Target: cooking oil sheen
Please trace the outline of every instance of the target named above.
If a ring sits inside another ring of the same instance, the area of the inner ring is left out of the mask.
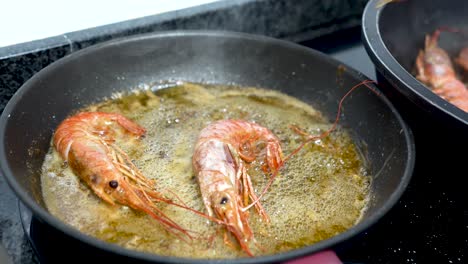
[[[124,94],[116,94],[112,98],[87,107],[82,111],[99,111],[120,113],[147,129],[146,135],[137,141],[117,138],[115,144],[122,148],[146,177],[155,179],[159,191],[172,197],[174,193],[191,208],[206,213],[192,165],[192,155],[199,132],[210,123],[223,119],[241,119],[254,122],[270,129],[280,140],[285,157],[302,143],[305,138],[292,130],[290,125],[296,125],[311,135],[318,135],[333,126],[320,113],[305,103],[279,92],[260,88],[180,83],[170,88],[137,90]],[[347,230],[360,221],[369,200],[370,177],[357,147],[348,133],[339,128],[325,138],[310,143],[288,161],[261,202],[272,222],[266,224],[252,208],[249,218],[256,242],[251,245],[251,249],[256,256],[274,254],[309,245],[336,235]],[[185,241],[164,229],[158,222],[146,214],[121,205],[112,206],[97,197],[71,170],[51,146],[44,163],[41,180],[44,199],[48,209],[55,216],[86,234],[131,249],[168,256],[199,258],[233,258],[246,256],[232,236],[227,235],[232,245],[227,245],[224,240],[226,232],[224,227],[187,210],[160,202],[156,204],[164,213],[181,226],[191,231],[193,239]],[[263,190],[269,178],[261,168],[262,156],[251,164],[249,171],[257,195]]]

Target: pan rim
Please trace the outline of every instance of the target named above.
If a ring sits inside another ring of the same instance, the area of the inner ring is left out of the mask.
[[[348,230],[330,238],[308,246],[282,253],[252,258],[220,259],[197,259],[167,256],[152,254],[129,249],[109,243],[82,233],[73,227],[61,221],[35,202],[18,183],[15,179],[9,165],[6,161],[6,151],[3,139],[0,145],[0,167],[3,174],[16,196],[39,218],[56,229],[78,240],[104,251],[110,252],[117,255],[122,255],[139,260],[173,263],[268,263],[289,260],[319,252],[323,250],[332,248],[338,244],[350,239],[370,228],[386,214],[397,202],[403,194],[409,184],[414,167],[415,159],[415,147],[412,133],[396,109],[382,93],[379,98],[391,111],[401,127],[406,143],[407,153],[405,170],[400,182],[395,190],[376,212]],[[210,37],[244,39],[251,41],[265,41],[289,49],[299,49],[332,65],[343,65],[340,62],[318,51],[290,42],[269,37],[229,31],[195,30],[179,30],[177,31],[166,31],[155,33],[149,33],[116,39],[91,46],[75,52],[49,65],[36,74],[24,84],[13,96],[5,108],[0,119],[0,139],[4,138],[9,116],[12,111],[25,92],[32,87],[36,81],[41,79],[42,75],[52,72],[63,64],[79,57],[88,55],[103,48],[149,39],[186,36]],[[357,80],[362,81],[369,78],[347,66],[345,71]],[[378,90],[377,86],[371,84],[374,89]]]
[[[417,105],[422,103],[426,111],[434,112],[439,115],[448,117],[452,120],[464,125],[468,127],[468,113],[451,104],[434,93],[405,69],[391,53],[383,41],[379,26],[382,13],[385,10],[386,6],[379,8],[375,7],[379,0],[370,0],[365,7],[362,18],[362,33],[363,43],[368,54],[376,66],[376,69],[384,76],[386,80],[390,82],[392,87],[400,92],[413,103]],[[401,85],[393,85],[392,81],[400,84]],[[405,89],[401,88],[403,85]]]

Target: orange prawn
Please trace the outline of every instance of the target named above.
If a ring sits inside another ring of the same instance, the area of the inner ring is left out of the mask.
[[[264,156],[264,163],[263,170],[272,172],[277,170],[282,162],[282,152],[279,140],[270,130],[255,123],[239,120],[222,120],[209,125],[202,130],[196,143],[192,162],[197,177],[203,200],[209,216],[218,218],[235,237],[244,251],[249,255],[253,256],[248,243],[254,239],[252,230],[249,225],[247,206],[250,200],[257,200],[247,169],[250,163],[257,159],[257,156]],[[256,202],[255,208],[265,222],[269,222],[269,218],[260,202]]]
[[[438,46],[438,40],[441,30],[437,30],[430,36],[426,36],[424,50],[420,51],[416,59],[417,79],[421,81],[430,87],[432,91],[443,98],[468,113],[468,91],[466,87],[456,76],[452,63],[448,54]]]
[[[372,91],[376,93],[368,84],[375,81],[366,80],[351,88],[340,100],[336,118],[331,128],[319,135],[313,136],[308,134],[296,126],[290,126],[295,132],[305,137],[304,141],[292,152],[284,158],[279,140],[270,130],[255,123],[241,120],[223,120],[212,123],[202,130],[195,145],[194,153],[192,159],[193,167],[198,180],[204,204],[209,216],[216,219],[218,223],[225,224],[229,232],[234,235],[242,249],[250,256],[254,256],[248,245],[251,241],[255,242],[252,230],[249,225],[248,219],[249,215],[247,210],[253,206],[265,222],[269,222],[269,217],[259,201],[266,193],[286,161],[295,155],[309,142],[328,136],[337,126],[343,102],[353,91],[362,85],[366,86]],[[259,196],[255,194],[250,177],[247,172],[247,168],[258,157],[263,157],[263,171],[271,174],[268,182]]]
[[[168,217],[159,209],[155,206],[155,202],[164,202],[191,210],[185,206],[175,203],[155,190],[155,182],[143,176],[127,155],[113,143],[118,135],[123,137],[123,133],[129,133],[137,137],[144,136],[145,129],[122,115],[112,113],[94,112],[83,112],[67,118],[59,125],[54,134],[53,143],[60,155],[68,164],[74,173],[82,179],[94,192],[100,198],[112,205],[118,203],[146,213],[163,225],[169,231],[184,239],[182,234],[191,238],[190,232],[180,226]]]

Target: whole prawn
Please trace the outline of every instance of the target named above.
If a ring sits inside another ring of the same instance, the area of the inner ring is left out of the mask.
[[[197,141],[192,159],[193,167],[198,180],[203,200],[209,217],[218,217],[216,222],[225,224],[228,230],[235,236],[241,247],[248,255],[254,256],[249,247],[249,242],[254,240],[253,234],[248,221],[248,209],[253,206],[265,221],[269,223],[269,218],[260,201],[271,185],[286,161],[295,155],[307,144],[313,141],[327,136],[336,129],[341,113],[343,102],[353,91],[362,86],[366,86],[373,92],[379,95],[369,84],[375,82],[371,80],[366,80],[351,88],[340,100],[335,120],[329,129],[318,135],[310,135],[297,126],[289,126],[294,132],[305,137],[304,141],[294,150],[284,158],[279,140],[270,130],[255,123],[241,120],[221,120],[210,124],[201,131]],[[263,171],[271,174],[268,182],[259,196],[255,194],[250,177],[247,172],[250,163],[263,156]]]
[[[160,201],[186,208],[186,206],[176,204],[155,190],[155,182],[143,176],[125,153],[113,143],[116,137],[128,133],[140,137],[144,135],[145,129],[122,115],[112,113],[94,112],[82,112],[66,119],[57,127],[53,140],[53,144],[60,155],[68,164],[75,174],[81,178],[94,192],[97,196],[112,205],[119,204],[128,206],[136,210],[145,212],[164,226],[169,231],[184,239],[181,234],[191,237],[187,230],[178,225],[155,206],[155,202]]]
[[[271,131],[255,123],[239,120],[222,120],[213,123],[204,128],[201,132],[196,143],[192,162],[199,184],[203,200],[209,215],[220,220],[235,237],[244,251],[249,255],[253,256],[248,244],[254,237],[248,221],[248,204],[250,200],[258,200],[253,188],[250,176],[247,172],[250,163],[256,160],[258,156],[264,156],[263,171],[268,172],[277,171],[282,163],[282,152],[279,140]],[[265,222],[269,222],[269,218],[260,202],[255,202],[255,208]]]
[[[425,43],[425,48],[419,52],[416,60],[417,78],[431,88],[433,92],[437,94],[443,98],[468,113],[468,91],[466,87],[457,77],[449,56],[445,51],[438,46],[438,40],[441,30],[437,30],[430,36],[426,36]]]

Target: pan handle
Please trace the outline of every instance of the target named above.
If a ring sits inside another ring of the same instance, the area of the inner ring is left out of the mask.
[[[342,263],[334,251],[328,250],[327,250],[315,254],[298,259],[293,260],[283,263],[284,264],[342,264]]]

